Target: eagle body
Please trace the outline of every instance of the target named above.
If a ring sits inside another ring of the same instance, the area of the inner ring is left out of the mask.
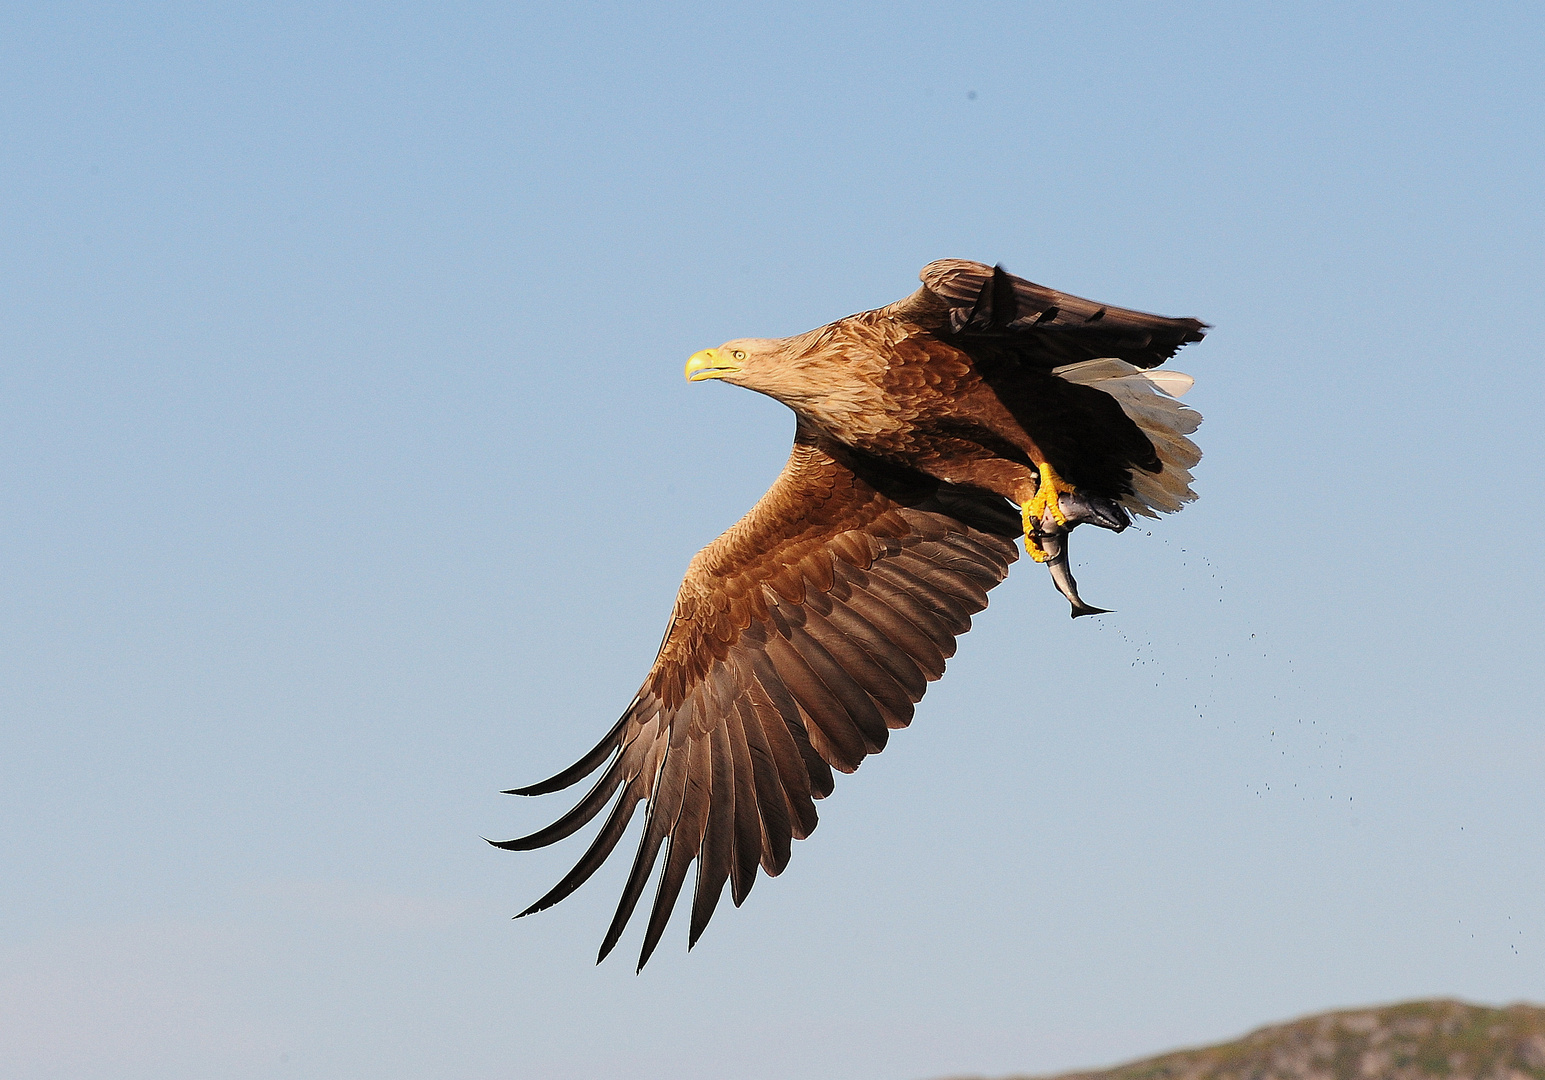
[[[621,719],[587,755],[551,779],[510,793],[535,796],[566,788],[601,770],[589,792],[548,828],[495,846],[522,851],[558,842],[609,810],[588,849],[569,873],[522,916],[556,904],[586,881],[614,850],[640,805],[646,808],[643,837],[599,957],[614,948],[658,863],[663,862],[639,961],[640,970],[656,947],[690,869],[697,866],[688,944],[695,944],[727,885],[738,907],[761,871],[775,877],[818,821],[814,802],[832,793],[835,772],[850,772],[910,721],[928,682],[940,677],[959,637],[1018,556],[1017,539],[1048,568],[1077,615],[1096,612],[1079,598],[1067,564],[1067,535],[1080,522],[1121,530],[1133,514],[1171,513],[1192,497],[1189,471],[1201,455],[1187,437],[1200,419],[1175,399],[1191,385],[1187,375],[1148,371],[1205,333],[1205,324],[1108,307],[1039,286],[980,263],[945,259],[923,268],[923,287],[902,301],[786,339],[741,339],[692,355],[688,379],[725,381],[775,397],[796,413],[796,436],[789,460],[770,490],[742,519],[691,559],[656,661]]]
[[[785,396],[773,392],[807,422],[841,444],[954,484],[969,484],[1012,499],[1037,482],[1037,462],[1047,460],[1076,487],[1113,500],[1131,495],[1130,469],[1159,472],[1162,464],[1150,441],[1110,394],[1051,375],[1051,367],[1037,368],[990,342],[950,342],[930,330],[873,311],[845,318],[820,331],[779,342],[745,341],[728,344],[779,350],[805,359],[797,370],[813,385],[806,393],[779,386]]]

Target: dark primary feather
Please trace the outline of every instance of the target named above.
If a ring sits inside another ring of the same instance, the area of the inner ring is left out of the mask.
[[[600,778],[574,808],[544,829],[497,846],[522,850],[557,842],[613,806],[601,830],[569,874],[522,915],[547,908],[580,887],[611,854],[640,804],[647,806],[645,830],[599,957],[615,947],[663,854],[664,865],[650,910],[639,966],[653,954],[694,862],[697,866],[688,943],[701,936],[727,883],[737,905],[748,895],[759,867],[774,876],[787,864],[792,840],[807,837],[818,822],[814,802],[832,791],[832,769],[848,772],[885,745],[891,729],[907,726],[929,680],[939,678],[955,643],[1017,556],[1018,513],[998,496],[948,485],[842,448],[801,426],[788,467],[748,516],[695,558],[681,587],[667,637],[640,692],[608,737],[574,766],[517,794],[539,794],[569,786],[605,765]]]
[[[691,915],[689,948],[695,943],[711,917],[734,866],[735,823],[736,801],[741,795],[734,782],[734,760],[729,739],[729,716],[726,712],[726,723],[715,725],[710,734],[711,768],[709,789],[711,793],[707,809],[708,815],[697,865],[698,873]]]
[[[996,340],[1012,350],[1022,362],[1044,369],[1091,359],[1116,357],[1143,368],[1157,367],[1184,345],[1202,340],[1208,326],[1194,318],[1169,318],[1098,303],[1030,282],[996,267],[965,260],[938,260],[925,267],[919,275],[925,289],[888,309],[962,343]]]
[[[771,776],[772,765],[770,756],[762,740],[759,725],[755,735],[757,749],[753,750],[753,736],[747,731],[741,711],[751,707],[745,702],[738,702],[726,715],[725,738],[733,763],[734,791],[734,816],[733,857],[730,882],[733,902],[738,907],[745,900],[754,884],[763,846],[763,830],[759,800],[777,800],[781,806],[785,797]],[[715,896],[702,920],[705,925],[717,900]],[[760,783],[757,778],[758,770],[764,774]]]
[[[586,755],[577,762],[549,779],[532,785],[502,792],[506,794],[529,796],[545,794],[564,789],[583,779],[601,766],[616,748],[618,737],[628,722],[631,711],[622,717],[608,734]]]

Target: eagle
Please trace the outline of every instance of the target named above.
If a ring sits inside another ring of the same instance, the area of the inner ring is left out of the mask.
[[[550,779],[506,793],[533,797],[566,789],[600,770],[600,777],[575,806],[544,829],[494,846],[526,851],[559,842],[611,808],[579,862],[520,916],[550,908],[584,884],[613,852],[641,804],[645,809],[642,838],[596,962],[612,952],[662,858],[637,970],[648,963],[695,862],[688,948],[696,944],[727,886],[736,907],[746,899],[760,870],[776,877],[817,823],[816,802],[833,792],[834,772],[851,773],[913,717],[913,709],[1018,555],[1017,542],[1048,569],[1076,617],[1101,611],[1081,600],[1067,561],[1069,533],[1080,523],[1121,531],[1132,518],[1176,511],[1193,498],[1191,470],[1201,454],[1190,438],[1201,416],[1177,401],[1193,382],[1187,375],[1151,370],[1206,333],[1207,325],[1192,318],[1167,318],[1083,300],[970,260],[939,260],[920,271],[921,287],[903,300],[786,339],[738,339],[692,354],[684,371],[690,382],[721,381],[772,396],[795,412],[791,458],[768,492],[741,520],[691,559],[654,665],[620,719],[588,754]]]

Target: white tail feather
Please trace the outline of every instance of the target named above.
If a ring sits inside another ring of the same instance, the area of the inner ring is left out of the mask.
[[[1194,385],[1195,380],[1187,374],[1176,371],[1161,370],[1144,371],[1142,375],[1165,393],[1177,399],[1184,396]]]
[[[1176,400],[1194,385],[1192,377],[1176,371],[1146,371],[1117,358],[1102,358],[1056,368],[1051,373],[1076,384],[1091,386],[1111,395],[1154,446],[1163,467],[1158,474],[1138,468],[1131,470],[1132,494],[1120,500],[1133,513],[1151,517],[1179,510],[1184,503],[1195,500],[1190,470],[1201,458],[1201,450],[1186,436],[1195,431],[1203,419],[1199,413]]]

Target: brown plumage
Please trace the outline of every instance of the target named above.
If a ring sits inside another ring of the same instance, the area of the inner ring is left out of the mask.
[[[599,832],[572,871],[521,915],[551,907],[585,882],[611,853],[640,805],[646,808],[643,838],[599,958],[614,948],[662,854],[664,865],[648,920],[639,968],[655,949],[693,863],[697,868],[688,945],[702,933],[727,883],[737,907],[751,890],[758,867],[775,877],[818,820],[813,802],[833,791],[833,771],[850,772],[912,719],[913,709],[1018,553],[1014,540],[1031,524],[1013,504],[1029,505],[1051,468],[1067,484],[1068,506],[1093,506],[1089,516],[1046,519],[1054,576],[1078,614],[1094,611],[1078,599],[1065,568],[1065,533],[1081,520],[1122,528],[1126,512],[1172,511],[1188,498],[1196,417],[1163,391],[1183,392],[1187,377],[1141,375],[1205,333],[1195,319],[1168,319],[1080,300],[977,263],[944,259],[922,270],[923,287],[903,301],[785,340],[746,339],[693,355],[687,375],[695,381],[716,378],[774,396],[797,413],[795,442],[789,462],[770,490],[743,519],[691,560],[657,659],[633,701],[612,730],[580,761],[547,781],[511,792],[534,796],[567,788],[602,768],[601,777],[573,809],[542,831],[495,846],[524,851],[566,838],[613,805]]]

